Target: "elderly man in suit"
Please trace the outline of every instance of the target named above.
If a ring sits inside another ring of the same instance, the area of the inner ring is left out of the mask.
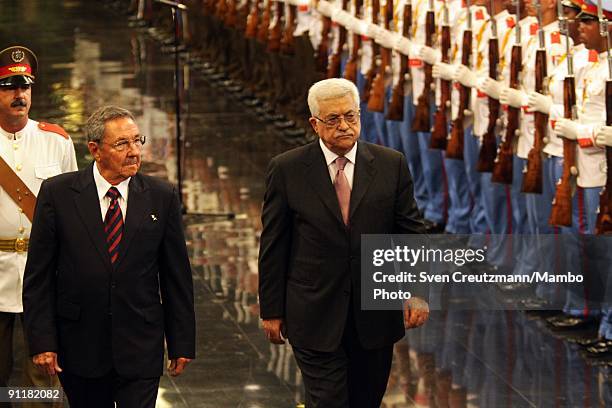
[[[404,336],[405,329],[422,325],[428,317],[428,303],[415,297],[406,303],[403,320],[401,311],[362,311],[360,297],[360,234],[400,234],[421,233],[424,229],[413,195],[412,181],[403,155],[391,149],[359,141],[360,128],[359,97],[357,89],[352,82],[342,79],[328,79],[315,83],[309,91],[308,102],[311,113],[310,123],[319,137],[318,141],[282,154],[272,159],[268,170],[262,218],[263,226],[259,258],[259,275],[260,312],[265,333],[271,342],[279,344],[288,338],[304,379],[307,407],[379,407],[386,388],[392,359],[393,344]]]
[[[179,200],[172,186],[157,179],[139,174],[141,148],[145,141],[130,111],[109,105],[99,109],[87,120],[86,129],[89,150],[95,161],[85,169],[51,178],[42,183],[36,207],[25,273],[23,296],[26,332],[33,361],[51,375],[58,374],[71,407],[137,407],[154,407],[164,359],[164,339],[168,349],[170,375],[179,375],[195,354],[195,324],[192,277],[183,233]]]

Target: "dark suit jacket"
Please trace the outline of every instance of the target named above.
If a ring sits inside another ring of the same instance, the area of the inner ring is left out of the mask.
[[[260,312],[263,319],[284,318],[287,335],[293,346],[326,352],[337,349],[341,341],[350,301],[361,344],[368,349],[380,348],[394,343],[404,336],[402,311],[362,311],[360,297],[360,234],[423,233],[423,226],[413,195],[413,186],[404,156],[397,151],[364,142],[358,143],[350,207],[350,228],[345,228],[334,189],[319,142],[315,142],[290,151],[273,158],[268,169],[262,218],[263,226],[259,256],[260,296]]]
[[[63,174],[46,180],[41,187],[36,207],[25,273],[23,295],[26,333],[31,355],[51,351],[58,353],[60,367],[79,376],[92,378],[104,375],[113,368],[122,376],[133,378],[147,378],[160,376],[163,370],[164,334],[170,358],[184,357],[193,358],[195,354],[195,325],[192,277],[182,227],[179,202],[172,186],[155,178],[137,174],[130,179],[127,211],[118,260],[114,267],[110,263],[96,187],[91,165],[81,171]]]

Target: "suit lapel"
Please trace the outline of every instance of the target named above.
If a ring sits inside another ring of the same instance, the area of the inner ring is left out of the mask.
[[[356,161],[353,179],[353,187],[351,192],[350,205],[350,212],[349,219],[351,219],[373,180],[376,170],[373,163],[374,159],[366,144],[358,142],[357,148]]]
[[[119,246],[119,254],[116,263],[116,267],[119,268],[131,243],[143,220],[147,214],[148,192],[142,177],[137,174],[131,178],[129,185],[128,201],[122,240]]]
[[[93,177],[93,165],[91,165],[81,171],[74,184],[73,188],[76,192],[74,200],[78,213],[86,228],[93,243],[106,266],[111,269],[110,258],[107,251],[107,246],[98,195],[95,183]]]
[[[332,184],[328,168],[322,151],[318,141],[312,143],[304,161],[306,165],[306,179],[310,183],[312,188],[338,221],[344,225],[335,190]]]

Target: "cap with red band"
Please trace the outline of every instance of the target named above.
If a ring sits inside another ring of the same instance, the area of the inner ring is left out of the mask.
[[[598,19],[598,9],[597,4],[591,1],[585,0],[581,2],[581,12],[576,18],[583,19]],[[603,16],[607,19],[612,21],[612,2],[608,0],[609,1],[602,1]]]
[[[18,46],[13,46],[0,51],[0,86],[25,85],[33,84],[35,79],[38,65],[37,59],[34,53],[26,47]]]

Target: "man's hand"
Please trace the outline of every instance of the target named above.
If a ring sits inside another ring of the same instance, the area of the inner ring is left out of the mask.
[[[455,71],[453,76],[453,80],[458,82],[462,84],[463,86],[471,88],[476,88],[478,81],[478,77],[476,73],[464,65],[458,65]]]
[[[433,65],[441,61],[441,55],[440,51],[431,47],[426,46],[422,46],[420,50],[419,51],[419,58],[431,65]]]
[[[569,140],[576,140],[578,137],[579,129],[579,125],[574,121],[566,118],[562,118],[556,121],[554,129],[555,133],[561,137],[565,138]]]
[[[612,146],[612,126],[602,126],[596,134],[595,137],[595,141],[598,146]]]
[[[425,323],[429,316],[429,307],[426,301],[422,299],[417,297],[413,297],[405,302],[404,307],[404,325],[406,329],[415,328],[420,326]]]
[[[180,375],[184,371],[186,367],[191,361],[191,360],[192,359],[179,357],[175,359],[171,359],[168,366],[168,371],[171,376],[175,377]]]
[[[439,62],[434,64],[432,70],[432,76],[435,78],[440,78],[446,80],[452,80],[454,73],[456,69],[453,65],[445,63]]]
[[[553,103],[552,97],[549,95],[544,95],[540,93],[534,91],[528,94],[528,107],[531,112],[540,112],[545,114],[549,114],[551,107]]]
[[[44,353],[37,354],[32,357],[32,360],[34,364],[49,375],[55,375],[58,373],[62,372],[62,370],[59,366],[57,360],[57,353],[53,352],[42,352]]]
[[[483,92],[487,94],[491,98],[499,100],[500,98],[500,94],[504,87],[503,83],[499,81],[493,79],[489,77],[486,77],[479,88]]]
[[[265,333],[266,337],[271,343],[276,344],[285,344],[285,341],[281,338],[281,333],[283,329],[283,319],[264,319],[262,321],[263,325],[263,329]]]
[[[515,108],[520,108],[524,106],[527,106],[528,102],[528,98],[526,93],[520,90],[512,88],[504,88],[500,93],[500,97],[499,99],[502,104],[511,106]]]

